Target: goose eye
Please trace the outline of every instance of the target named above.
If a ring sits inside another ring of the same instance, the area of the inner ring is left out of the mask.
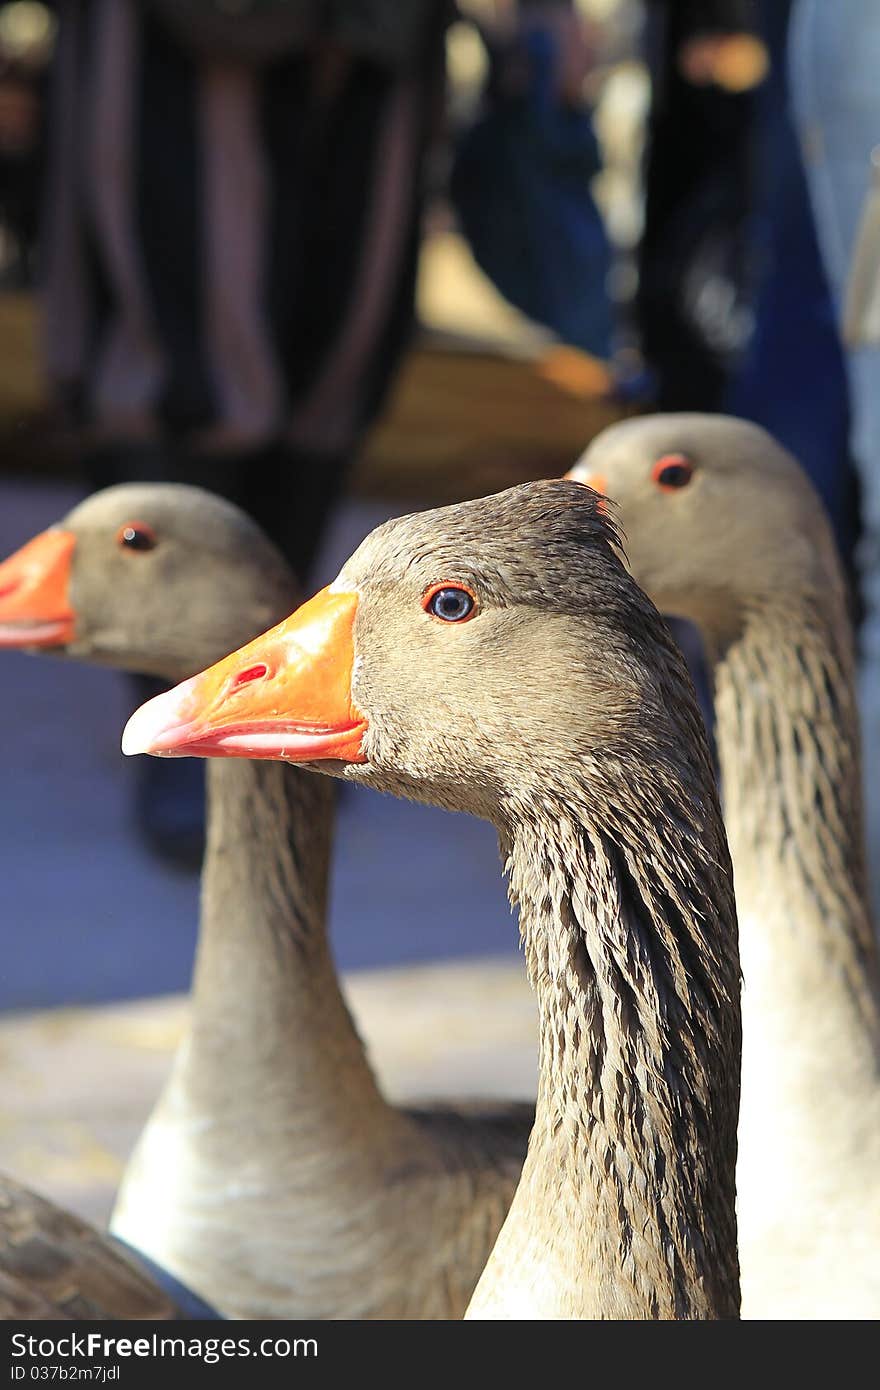
[[[157,545],[157,538],[152,529],[144,523],[138,522],[129,522],[120,527],[117,533],[117,543],[120,547],[137,551],[150,551]]]
[[[693,463],[683,454],[671,454],[661,457],[654,465],[652,471],[652,479],[663,490],[671,491],[687,487],[693,475]]]
[[[449,623],[458,623],[466,621],[474,615],[476,610],[476,598],[470,591],[462,586],[446,584],[432,587],[423,598],[423,606],[430,615]]]

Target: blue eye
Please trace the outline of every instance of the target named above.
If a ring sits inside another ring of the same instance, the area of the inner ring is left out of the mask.
[[[469,591],[461,587],[448,585],[435,587],[425,596],[424,607],[428,613],[444,622],[457,623],[465,621],[474,614],[476,607],[475,598]]]

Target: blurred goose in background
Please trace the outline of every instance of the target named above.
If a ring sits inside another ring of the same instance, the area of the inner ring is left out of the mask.
[[[466,1316],[473,1318],[734,1318],[739,1306],[734,1190],[739,1064],[739,979],[735,913],[728,855],[705,734],[683,660],[658,614],[615,554],[615,532],[587,489],[559,481],[524,485],[488,498],[389,522],[370,535],[329,586],[286,621],[215,666],[143,706],[128,722],[122,746],[126,752],[285,759],[393,793],[486,817],[496,825],[540,1013],[540,1068],[537,1112],[521,1183]]]
[[[692,620],[699,627],[714,676],[716,731],[727,829],[734,866],[744,982],[742,1099],[737,1177],[744,1316],[776,1318],[874,1318],[880,1316],[880,977],[867,897],[853,645],[842,571],[822,505],[797,463],[760,428],[744,421],[700,414],[636,418],[600,434],[569,475],[607,494],[618,505],[630,570],[662,611]]]
[[[102,1235],[75,1216],[46,1201],[7,1176],[0,1176],[0,1319],[5,1321],[32,1320],[159,1320],[204,1316],[210,1310],[193,1307],[183,1313],[138,1260],[110,1237]]]
[[[327,887],[333,823],[331,783],[270,762],[241,762],[209,768],[209,820],[191,1019],[171,1075],[127,1168],[111,1228],[231,1317],[336,1318],[460,1318],[488,1256],[519,1178],[534,1107],[507,1104],[401,1110],[383,1099],[343,998],[326,936]],[[296,601],[292,573],[250,518],[211,494],[181,485],[130,484],[96,494],[0,566],[0,646],[25,646],[175,681],[213,661],[288,613]]]

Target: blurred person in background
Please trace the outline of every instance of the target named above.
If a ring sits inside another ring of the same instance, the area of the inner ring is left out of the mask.
[[[767,72],[767,57],[753,0],[648,0],[645,48],[652,81],[645,173],[645,223],[638,254],[639,280],[636,308],[643,351],[657,378],[657,407],[666,410],[720,410],[729,376],[750,332],[749,231],[753,197],[752,156],[756,89]]]
[[[758,9],[760,32],[770,56],[770,73],[758,90],[754,134],[754,209],[750,233],[754,326],[742,363],[734,370],[722,405],[726,412],[748,418],[763,426],[798,458],[826,505],[847,572],[851,573],[858,526],[858,495],[849,450],[849,395],[835,307],[824,268],[792,111],[786,58],[792,0],[761,0]]]
[[[411,324],[421,188],[421,161],[441,79],[444,0],[412,0],[402,11],[389,0],[322,5],[296,0],[233,7],[215,0],[68,0],[59,11],[45,252],[45,354],[51,382],[91,444],[86,463],[94,485],[154,476],[203,483],[249,509],[305,580],[326,517],[357,443],[382,400]]]
[[[644,224],[637,251],[638,280],[634,306],[637,334],[648,371],[655,408],[667,411],[718,411],[751,331],[750,229],[754,198],[752,144],[755,131],[756,91],[767,73],[767,59],[753,0],[645,0],[644,52],[652,84],[644,160]],[[670,623],[689,664],[708,728],[713,726],[711,687],[698,633],[692,625],[674,617]]]
[[[535,322],[551,330],[562,342],[604,360],[612,355],[613,320],[608,281],[611,264],[610,244],[589,184],[601,167],[600,151],[583,85],[594,60],[590,29],[571,0],[525,0],[502,11],[494,24],[479,25],[490,63],[482,111],[457,144],[450,189],[463,232],[477,263],[506,299]]]
[[[789,75],[794,113],[822,255],[841,323],[860,221],[871,190],[872,156],[880,144],[880,2],[874,0],[794,0],[789,41]],[[856,556],[864,615],[860,632],[860,686],[869,865],[876,908],[880,908],[880,335],[844,342],[850,396],[851,424],[850,446],[860,486],[861,533]]]
[[[832,298],[822,261],[792,114],[786,60],[791,0],[650,0],[649,51],[653,54],[654,88],[646,180],[646,226],[641,248],[640,308],[645,351],[658,373],[659,403],[663,408],[723,410],[762,424],[799,458],[827,506],[845,564],[850,567],[858,524],[856,487],[848,449],[848,391]]]
[[[412,325],[424,150],[441,99],[447,0],[332,0],[270,0],[234,7],[220,0],[66,0],[60,6],[50,114],[49,173],[43,255],[45,363],[54,394],[82,441],[84,470],[93,488],[130,480],[168,480],[205,486],[248,510],[282,550],[304,583],[354,452],[384,398]],[[146,761],[140,820],[156,848],[195,859],[202,837],[196,764]]]

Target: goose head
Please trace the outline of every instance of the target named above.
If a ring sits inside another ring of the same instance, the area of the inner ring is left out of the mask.
[[[650,602],[632,581],[616,553],[616,534],[595,493],[562,480],[526,484],[490,497],[388,522],[369,535],[332,584],[285,621],[229,658],[140,708],[126,727],[122,748],[129,753],[286,759],[409,797],[479,814],[496,821],[558,784],[572,766],[599,770],[603,759],[669,725],[661,711],[669,693],[657,671],[657,644],[673,652],[664,624]]]
[[[278,620],[297,598],[288,566],[253,521],[228,502],[202,490],[178,484],[124,484],[96,493],[0,564],[0,647],[37,650],[177,680],[213,661]]]
[[[614,425],[597,436],[568,475],[612,499],[623,531],[627,562],[634,576],[663,612],[689,618],[705,630],[736,630],[747,612],[781,594],[820,598],[839,569],[833,558],[833,540],[816,493],[794,458],[757,425],[731,417],[686,413],[640,417]]]

